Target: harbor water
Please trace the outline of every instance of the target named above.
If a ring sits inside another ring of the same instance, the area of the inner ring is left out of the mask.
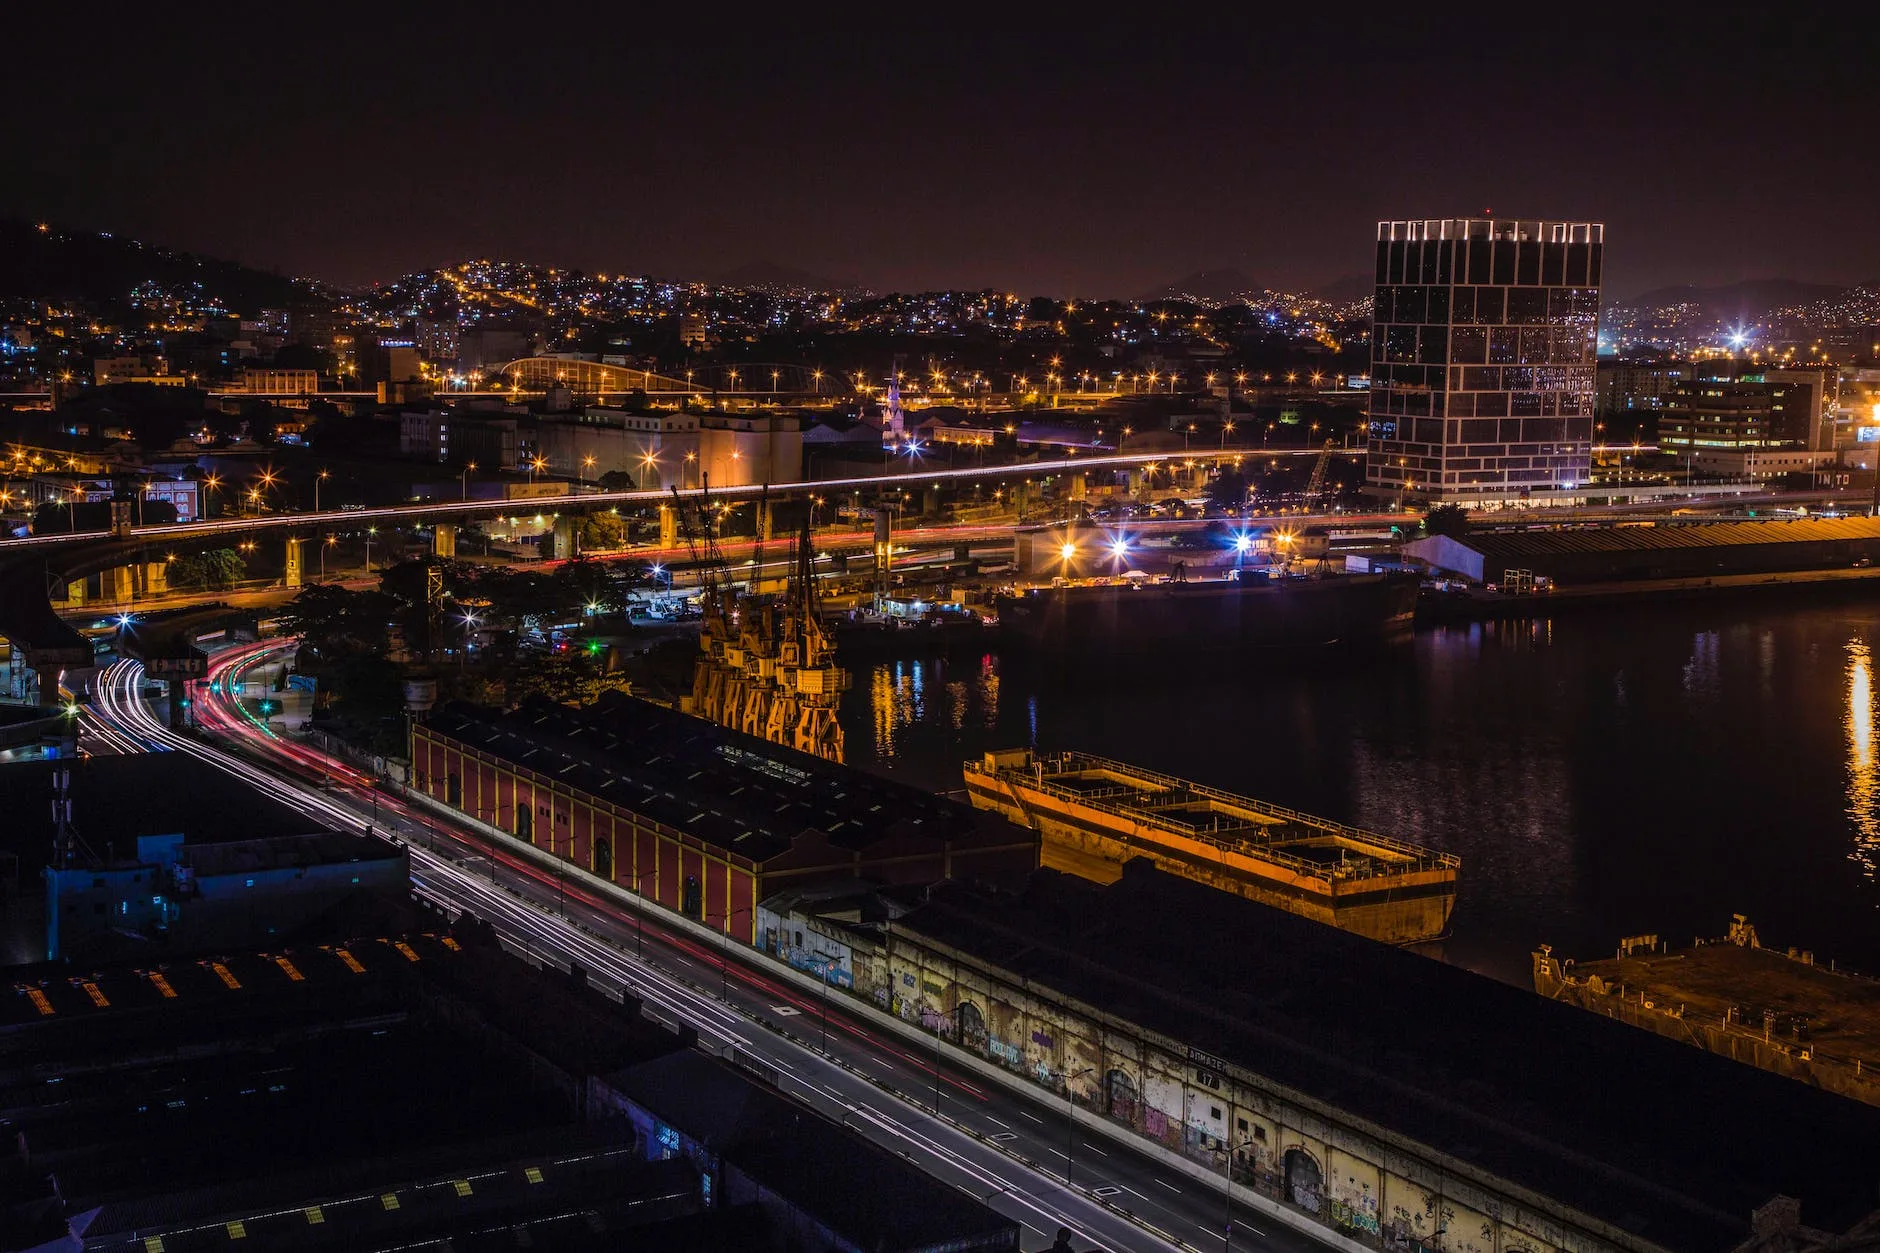
[[[1426,629],[1401,644],[1352,655],[1134,658],[1064,677],[994,652],[858,664],[842,710],[850,762],[944,791],[961,786],[959,762],[993,747],[1088,750],[1459,854],[1464,861],[1445,959],[1525,986],[1530,949],[1545,941],[1565,956],[1609,954],[1621,936],[1654,932],[1680,943],[1725,933],[1732,913],[1748,914],[1767,943],[1794,946],[1880,973],[1880,750],[1875,738],[1880,603],[1858,593],[1843,602],[1680,604]]]

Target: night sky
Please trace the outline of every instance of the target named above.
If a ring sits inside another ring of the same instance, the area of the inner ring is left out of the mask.
[[[88,6],[25,3],[10,11],[6,92],[12,117],[0,180],[0,212],[127,235],[355,285],[481,254],[613,272],[703,279],[761,260],[879,289],[992,286],[1029,294],[1135,296],[1198,269],[1236,268],[1260,285],[1310,288],[1367,270],[1376,219],[1479,214],[1592,218],[1608,223],[1607,294],[1623,299],[1655,285],[1776,277],[1843,283],[1880,277],[1880,174],[1869,143],[1878,115],[1864,22],[1740,26],[1712,7],[1682,19],[1629,20],[1630,6],[1522,6],[1522,20],[1400,27],[1351,4],[1324,22],[1200,18],[1146,5],[1130,23],[1067,24],[957,6],[924,26],[880,5],[852,20],[742,18],[739,6],[666,6],[711,13],[710,21],[648,20],[637,6],[503,5],[500,24],[465,5],[430,23],[381,8],[166,7],[134,22]],[[1411,6],[1425,12],[1490,13],[1496,6]]]

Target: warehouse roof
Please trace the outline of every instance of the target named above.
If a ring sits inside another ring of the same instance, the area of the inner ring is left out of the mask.
[[[1679,1253],[1730,1249],[1748,1233],[1750,1211],[1781,1194],[1801,1200],[1803,1222],[1841,1232],[1876,1209],[1880,1111],[1454,967],[1161,872],[1136,859],[1116,883],[1102,887],[1048,870],[1037,871],[1022,900],[945,886],[896,926],[1217,1057],[1363,1120]]]
[[[1852,517],[1761,521],[1662,523],[1653,525],[1472,533],[1456,541],[1486,556],[1507,559],[1571,553],[1621,553],[1630,551],[1871,540],[1880,541],[1880,518]]]
[[[868,774],[622,694],[610,693],[597,704],[578,710],[539,699],[508,712],[455,702],[434,710],[426,725],[433,731],[758,862],[787,850],[798,835],[816,829],[837,846],[858,852],[897,832],[937,840],[957,839],[981,829],[986,821],[971,807],[907,785]]]
[[[768,1190],[819,1219],[843,1239],[843,1247],[878,1250],[1015,1248],[1016,1223],[947,1183],[930,1177],[895,1153],[745,1075],[729,1063],[690,1049],[661,1057],[607,1077],[607,1083],[654,1116],[706,1144]]]

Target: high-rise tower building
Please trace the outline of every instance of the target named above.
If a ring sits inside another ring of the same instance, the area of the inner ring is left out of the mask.
[[[1579,488],[1589,480],[1595,409],[1595,359],[1603,245],[1602,223],[1486,219],[1440,219],[1378,223],[1367,474],[1367,488],[1379,496],[1468,501],[1519,497],[1532,491]]]

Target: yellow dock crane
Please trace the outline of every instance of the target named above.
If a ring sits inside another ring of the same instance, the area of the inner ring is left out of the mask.
[[[1308,503],[1321,492],[1330,458],[1335,446],[1335,440],[1327,438],[1309,478],[1303,495]]]

